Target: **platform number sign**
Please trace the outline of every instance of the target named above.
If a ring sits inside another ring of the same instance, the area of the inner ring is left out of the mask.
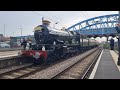
[[[120,24],[116,24],[115,30],[116,29],[119,34],[120,32]]]

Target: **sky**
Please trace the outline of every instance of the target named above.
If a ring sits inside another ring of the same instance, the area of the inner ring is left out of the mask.
[[[116,14],[119,12],[117,11],[0,11],[0,34],[4,34],[4,26],[5,28],[5,36],[21,36],[21,27],[22,29],[22,35],[33,35],[33,31],[34,27],[36,27],[38,25],[42,24],[42,18],[43,16],[45,20],[46,19],[50,21],[51,21],[51,25],[52,27],[55,26],[55,28],[61,29],[62,27],[66,27],[66,28],[70,27],[70,26],[87,19],[99,16],[112,14]],[[56,22],[57,22],[59,23],[55,25]]]

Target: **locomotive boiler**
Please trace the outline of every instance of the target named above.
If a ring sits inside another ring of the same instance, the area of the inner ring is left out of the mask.
[[[78,34],[77,32],[69,31],[65,30],[67,29],[57,29],[50,27],[49,22],[50,21],[45,21],[44,20],[43,25],[38,25],[40,26],[35,27],[34,31],[34,35],[36,42],[36,44],[54,44],[52,43],[59,44],[63,44],[67,43],[70,44],[74,41],[76,43],[80,43],[80,34]]]

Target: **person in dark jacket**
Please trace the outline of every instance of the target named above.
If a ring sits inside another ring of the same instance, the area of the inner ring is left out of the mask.
[[[21,46],[23,46],[23,49],[26,50],[27,42],[24,37],[23,39],[23,43],[22,41]]]
[[[111,50],[114,50],[114,39],[112,37],[110,40],[110,44]]]
[[[28,39],[29,47],[30,50],[32,47],[32,41],[29,37]]]

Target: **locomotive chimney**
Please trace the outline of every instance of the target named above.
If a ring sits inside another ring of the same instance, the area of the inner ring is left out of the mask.
[[[47,20],[42,20],[42,24],[46,26],[50,26],[50,24],[51,22]]]

